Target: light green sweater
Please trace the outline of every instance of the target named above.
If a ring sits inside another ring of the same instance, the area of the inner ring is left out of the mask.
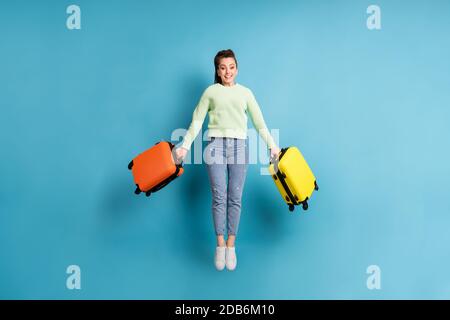
[[[223,86],[222,84],[216,83],[208,87],[203,93],[198,104],[193,113],[192,122],[183,140],[182,147],[189,150],[192,143],[201,129],[207,112],[209,116],[208,133],[208,137],[227,137],[245,139],[247,136],[247,113],[249,114],[255,127],[270,149],[276,145],[268,130],[257,102],[251,90],[241,85],[236,83],[232,86]]]

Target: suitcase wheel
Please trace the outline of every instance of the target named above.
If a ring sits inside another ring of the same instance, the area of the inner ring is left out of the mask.
[[[148,191],[144,194],[148,197],[149,197],[151,193],[151,191]]]
[[[294,212],[295,206],[291,204],[290,206],[289,204],[289,209],[292,213],[293,210]]]
[[[314,188],[317,192],[319,189],[319,188],[316,181],[314,183],[315,187]]]
[[[135,194],[140,194],[141,192],[141,191],[138,185],[136,183],[136,187]]]
[[[128,169],[131,170],[133,166],[133,159],[128,165]]]
[[[302,205],[303,210],[307,210],[308,208],[308,204],[305,200]]]

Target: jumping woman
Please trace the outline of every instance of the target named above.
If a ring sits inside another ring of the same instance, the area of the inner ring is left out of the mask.
[[[259,106],[251,90],[246,87],[235,82],[238,71],[237,59],[231,49],[219,51],[214,58],[215,74],[215,81],[203,93],[193,113],[192,121],[180,147],[175,149],[175,153],[178,161],[183,160],[200,130],[207,113],[209,117],[208,130],[209,142],[205,151],[205,158],[212,194],[212,213],[217,241],[214,258],[216,270],[223,270],[226,266],[228,270],[235,270],[237,263],[235,243],[240,219],[242,194],[248,165],[247,134],[247,113],[251,117],[253,124],[270,150],[271,157],[277,156],[280,151],[269,132],[266,125]],[[228,235],[225,242],[224,235]]]

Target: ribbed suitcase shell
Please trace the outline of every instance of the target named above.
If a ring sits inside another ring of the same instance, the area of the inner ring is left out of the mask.
[[[137,187],[136,192],[141,191],[145,192],[149,194],[150,191],[159,185],[159,186],[169,179],[174,178],[173,176],[177,170],[177,165],[173,158],[172,152],[173,144],[165,141],[157,143],[151,148],[143,152],[137,156],[130,162],[129,167],[132,171],[135,183]],[[178,164],[178,172],[176,177],[180,176],[184,171],[182,167]]]
[[[269,167],[269,171],[277,187],[285,202],[288,204],[291,211],[294,209],[294,205],[303,204],[303,209],[307,210],[308,206],[307,201],[310,199],[312,194],[315,189],[318,190],[316,179],[309,166],[298,148],[294,147],[289,147],[281,150],[279,158],[272,162]],[[275,171],[278,167],[278,173]],[[285,185],[283,187],[283,180]],[[288,195],[290,191],[291,196]]]

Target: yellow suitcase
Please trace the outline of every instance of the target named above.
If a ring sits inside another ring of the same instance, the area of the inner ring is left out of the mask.
[[[285,201],[289,206],[289,210],[293,211],[296,205],[302,204],[304,210],[308,210],[308,202],[314,190],[318,190],[316,179],[309,166],[298,148],[294,147],[282,148],[277,158],[271,159],[269,169],[269,171],[280,193]]]

